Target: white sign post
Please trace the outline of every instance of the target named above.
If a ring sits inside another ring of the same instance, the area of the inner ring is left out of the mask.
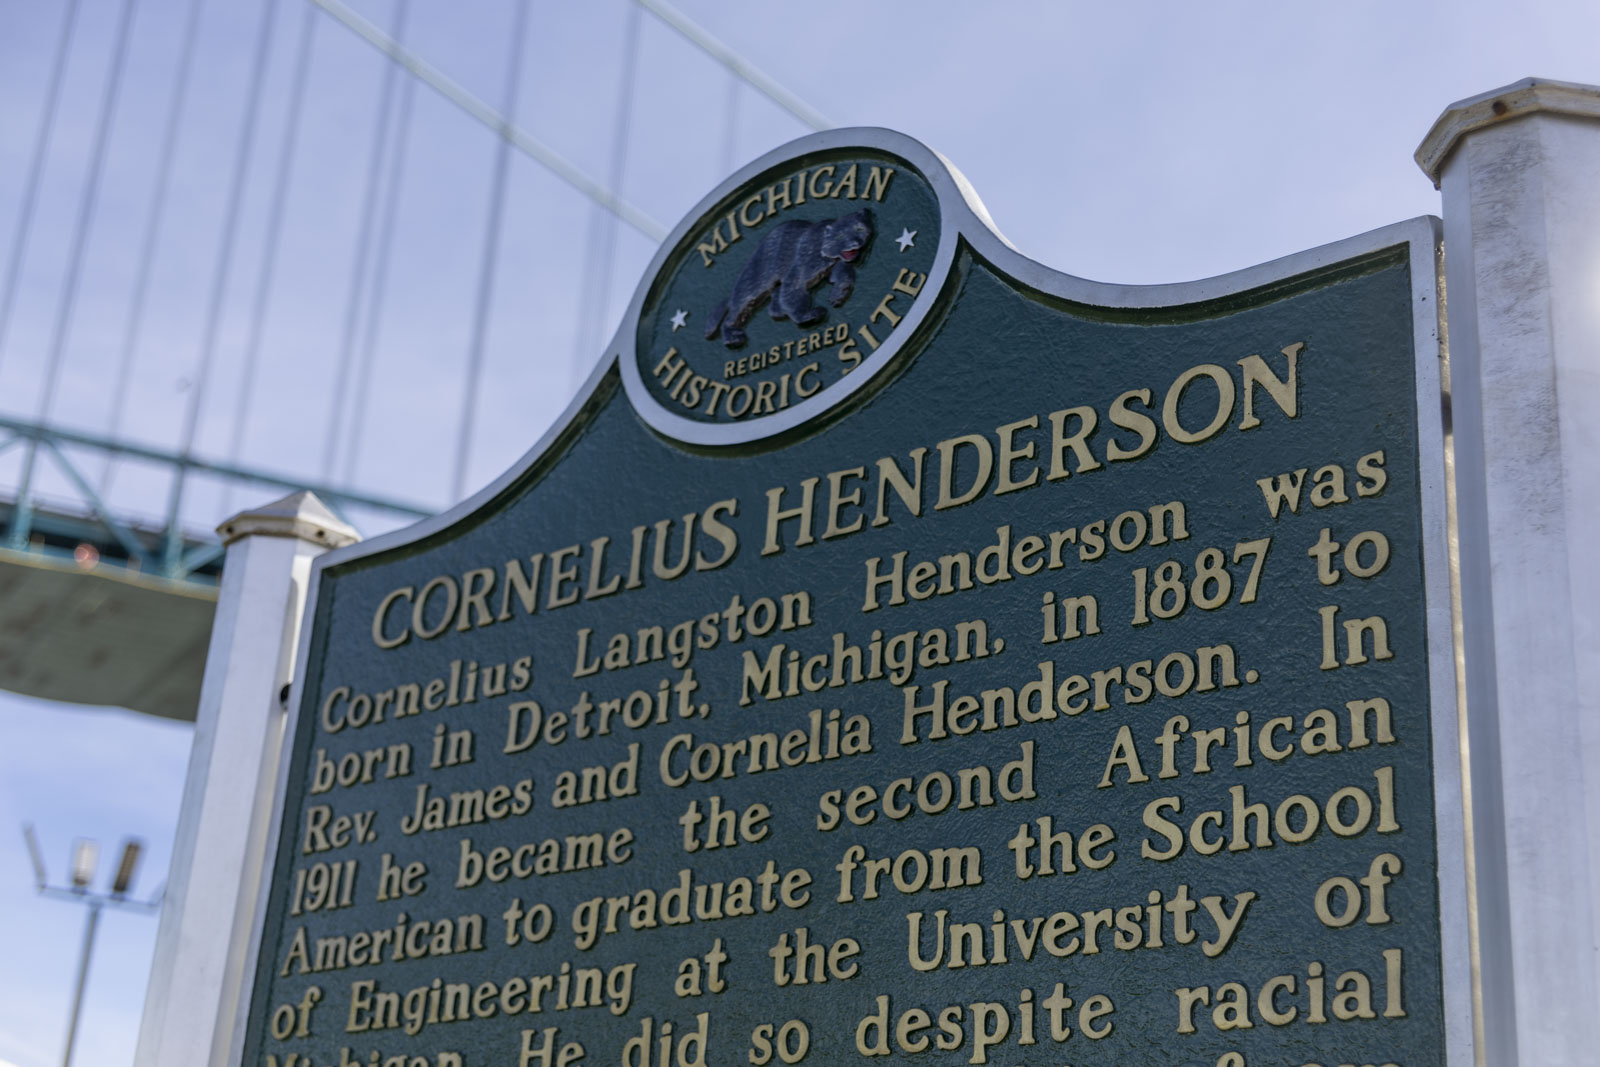
[[[1600,1058],[1600,883],[1592,866],[1600,857],[1600,88],[1531,79],[1454,104],[1445,111],[1417,152],[1418,163],[1442,189],[1458,523],[1478,944],[1480,1062],[1497,1065],[1587,1064]]]
[[[261,880],[266,835],[274,805],[285,716],[282,696],[292,676],[312,560],[327,550],[360,540],[356,531],[338,519],[312,493],[302,492],[235,516],[218,528],[227,550],[165,902],[162,912],[135,1060],[138,1067],[201,1067],[222,1062],[228,1053]]]

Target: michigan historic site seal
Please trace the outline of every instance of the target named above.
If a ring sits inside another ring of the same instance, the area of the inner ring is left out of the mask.
[[[702,202],[664,244],[621,332],[636,348],[621,361],[630,399],[653,428],[688,444],[732,444],[770,437],[813,419],[861,391],[926,320],[953,258],[957,229],[950,212],[967,209],[961,179],[925,147],[889,131],[857,130],[809,137],[748,166]]]

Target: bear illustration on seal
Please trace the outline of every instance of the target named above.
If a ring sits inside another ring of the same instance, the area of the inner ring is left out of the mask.
[[[769,313],[774,320],[791,319],[797,326],[808,327],[826,319],[827,310],[814,304],[810,292],[826,278],[832,283],[828,302],[837,308],[850,298],[855,279],[855,268],[874,233],[871,211],[862,209],[835,219],[783,222],[767,233],[739,272],[730,296],[712,310],[705,333],[706,340],[717,338],[719,331],[727,348],[739,348],[748,341],[744,326],[770,297]]]

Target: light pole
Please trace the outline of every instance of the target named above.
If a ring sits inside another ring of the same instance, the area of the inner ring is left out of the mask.
[[[125,841],[109,894],[94,893],[90,888],[98,861],[98,845],[94,840],[81,838],[75,841],[71,863],[69,888],[49,886],[41,849],[31,824],[24,824],[23,831],[34,869],[36,888],[41,895],[87,904],[88,910],[63,1059],[63,1067],[70,1067],[100,912],[107,905],[148,913],[158,911],[160,904],[161,890],[148,901],[128,900],[126,896],[143,850],[142,842],[134,837]]]

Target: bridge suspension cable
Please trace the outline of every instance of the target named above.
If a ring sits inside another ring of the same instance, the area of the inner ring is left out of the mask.
[[[578,307],[577,342],[573,365],[573,386],[581,384],[606,339],[603,334],[608,318],[617,232],[615,216],[598,212],[592,217]],[[625,178],[632,119],[642,15],[642,7],[632,5],[625,25],[609,178],[612,190],[620,191]]]
[[[167,202],[173,164],[183,112],[187,99],[200,20],[201,0],[191,0],[180,47],[177,71],[157,157],[157,170],[140,247],[139,263],[113,389],[113,407],[108,426],[108,439],[119,438],[127,404],[132,367],[141,337],[152,269]],[[100,481],[101,495],[109,492],[115,457],[108,453]]]
[[[461,500],[464,493],[479,383],[484,359],[489,317],[493,299],[510,161],[511,140],[502,136],[497,146],[469,346],[451,493],[451,501]],[[508,127],[513,119],[521,80],[529,1],[519,0],[515,6],[504,98],[504,112]]]
[[[367,308],[355,382],[367,382],[371,378],[387,295],[391,247],[403,185],[404,165],[409,146],[416,80],[408,77],[401,85],[395,124],[395,141],[389,180],[386,187],[383,218],[378,230],[378,245],[374,252],[374,278]],[[371,389],[356,389],[350,422],[342,478],[344,484],[353,485],[359,459]]]
[[[747,83],[814,130],[830,129],[833,124],[816,110],[744,59],[664,0],[634,0],[638,4],[649,11],[708,55],[726,67],[734,75]]]
[[[35,141],[34,149],[19,211],[18,222],[3,288],[0,292],[0,357],[4,356],[4,343],[8,329],[23,260],[31,235],[37,196],[54,129],[57,108],[80,0],[68,0]]]
[[[306,89],[317,24],[316,12],[308,7],[304,11],[298,42],[282,143],[273,184],[249,329],[231,426],[227,457],[230,464],[238,464],[241,454],[275,275],[283,228],[283,217],[298,147]],[[231,487],[224,497],[224,512],[231,510]]]
[[[384,71],[376,124],[366,172],[361,216],[346,301],[329,418],[321,454],[321,473],[324,481],[331,481],[340,445],[339,435],[361,319],[374,230],[380,207],[380,189],[394,107],[395,92],[402,68],[391,62],[382,64]],[[395,12],[393,34],[397,41],[403,39],[409,10],[409,0],[398,0]]]
[[[723,162],[722,169],[723,174],[731,174],[737,162],[737,135],[739,108],[740,82],[738,78],[730,75],[725,109],[724,124]]]
[[[480,122],[497,131],[512,144],[636,230],[658,242],[666,236],[666,228],[620,196],[615,189],[607,189],[554,150],[520,128],[339,0],[309,0]],[[651,13],[715,61],[815,131],[830,128],[833,124],[816,110],[663,0],[635,0],[636,4]]]
[[[556,151],[520,128],[444,74],[401,45],[339,0],[309,0],[372,44],[451,102],[511,142],[515,147],[546,167],[567,183],[615,214],[630,226],[657,242],[666,237],[667,229],[641,209],[619,198]]]

